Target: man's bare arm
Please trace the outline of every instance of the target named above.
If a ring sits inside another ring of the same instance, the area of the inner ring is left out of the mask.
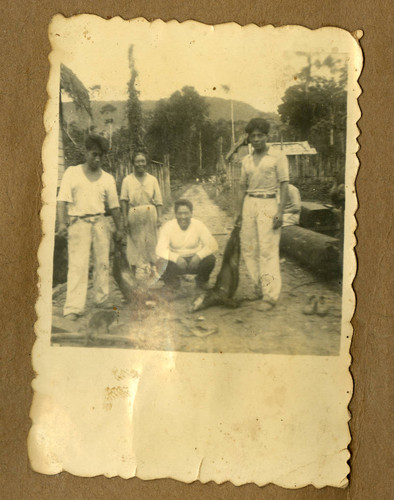
[[[287,202],[288,194],[288,181],[284,181],[280,183],[280,202],[277,213],[274,218],[273,224],[273,228],[276,229],[280,228],[282,226],[284,210]]]
[[[121,221],[121,212],[119,207],[115,207],[115,208],[109,210],[114,221],[117,231],[121,231],[122,230]]]
[[[238,188],[237,197],[237,204],[236,211],[237,217],[241,217],[242,219],[242,214],[244,199],[246,195],[247,188],[246,184],[240,184]]]
[[[121,210],[122,213],[124,226],[127,227],[128,206],[128,201],[126,200],[120,200]]]
[[[122,239],[124,233],[122,227],[121,220],[122,222],[121,215],[121,211],[119,207],[114,207],[116,208],[110,209],[110,211],[111,215],[115,224],[116,229],[116,233],[115,237],[118,242]]]
[[[158,222],[159,226],[161,224],[162,210],[162,206],[160,205],[156,205],[157,217]]]
[[[67,202],[62,201],[58,201],[57,204],[58,227],[59,228],[57,232],[59,236],[66,237],[67,235]]]

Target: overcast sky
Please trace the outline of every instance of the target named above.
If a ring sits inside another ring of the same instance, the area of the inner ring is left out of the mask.
[[[348,52],[351,43],[350,36],[341,30],[328,30],[311,31],[304,28],[292,29],[287,28],[275,29],[271,27],[259,28],[254,25],[243,28],[234,23],[213,27],[190,21],[185,23],[156,21],[150,24],[142,18],[127,23],[118,17],[108,22],[95,16],[78,16],[66,19],[59,15],[52,22],[49,32],[52,45],[55,50],[50,57],[54,64],[64,63],[77,75],[87,88],[98,85],[102,88],[91,97],[100,100],[127,100],[127,84],[130,78],[128,59],[128,48],[133,43],[135,64],[139,75],[137,84],[141,100],[155,100],[166,97],[186,85],[194,86],[201,95],[230,98],[248,103],[261,111],[275,112],[287,87],[295,83],[294,77],[306,63],[306,57],[295,55],[296,51],[312,52],[322,59],[329,54],[341,54]],[[222,85],[228,86],[230,90],[226,92]]]

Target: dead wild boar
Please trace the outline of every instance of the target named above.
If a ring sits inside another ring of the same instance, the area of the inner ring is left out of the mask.
[[[115,242],[115,250],[113,260],[113,276],[124,298],[128,303],[132,302],[135,292],[138,288],[138,284],[130,268],[125,251],[123,247],[121,242]]]
[[[214,287],[195,299],[191,307],[191,311],[198,311],[216,305],[223,305],[227,307],[237,307],[237,303],[233,298],[238,286],[239,278],[240,246],[240,225],[236,224],[226,245],[223,256],[221,268],[216,280]]]

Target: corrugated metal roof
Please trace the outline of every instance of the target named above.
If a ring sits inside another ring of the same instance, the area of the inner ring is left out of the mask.
[[[285,154],[289,156],[294,155],[313,155],[317,154],[317,150],[309,145],[308,141],[298,141],[294,142],[272,142],[267,144],[270,148],[277,151],[282,150]],[[226,156],[226,160],[229,161],[231,158],[238,150],[241,147],[245,144],[247,138],[247,134],[243,134],[240,138],[232,147]]]
[[[286,142],[280,143],[282,142],[267,143],[268,146],[274,150],[281,150],[287,155],[313,155],[318,153],[315,148],[311,147],[307,141],[301,141],[299,142]]]

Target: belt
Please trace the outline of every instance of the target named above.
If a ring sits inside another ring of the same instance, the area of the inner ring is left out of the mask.
[[[81,219],[89,218],[91,217],[95,217],[100,216],[105,214],[101,213],[97,213],[95,214],[86,214],[82,216],[71,215],[70,217],[75,217]]]
[[[263,199],[269,199],[276,198],[276,194],[256,194],[248,193],[248,196],[251,197]]]
[[[88,214],[81,216],[70,215],[69,220],[69,226],[73,225],[78,220],[84,220],[89,223],[94,223],[97,221],[96,217],[99,217],[105,215],[101,213],[97,213],[99,214]]]

